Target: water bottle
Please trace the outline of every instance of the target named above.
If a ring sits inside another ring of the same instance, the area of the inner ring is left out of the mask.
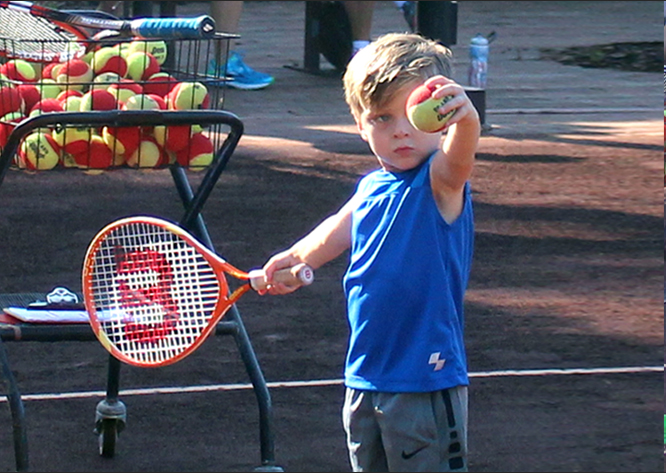
[[[480,34],[475,35],[470,42],[470,61],[468,81],[469,79],[469,85],[476,88],[485,89],[487,84],[487,75],[489,48],[489,42],[487,38]]]

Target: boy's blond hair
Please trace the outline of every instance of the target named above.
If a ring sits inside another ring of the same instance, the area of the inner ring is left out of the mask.
[[[397,91],[409,83],[419,83],[434,75],[443,75],[450,78],[452,74],[452,52],[445,46],[416,34],[406,33],[390,33],[380,37],[356,53],[349,63],[343,78],[345,99],[353,115],[357,120],[365,109],[380,107],[389,102]]]

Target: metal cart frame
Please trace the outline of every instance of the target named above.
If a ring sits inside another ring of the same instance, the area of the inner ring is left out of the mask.
[[[216,150],[213,162],[208,168],[196,191],[192,188],[185,168],[175,164],[168,166],[185,212],[178,223],[191,232],[211,250],[215,250],[201,213],[203,207],[235,149],[243,133],[243,124],[237,116],[227,111],[215,110],[164,111],[160,110],[112,111],[76,112],[45,114],[25,120],[16,126],[0,156],[0,181],[1,185],[22,139],[35,129],[58,125],[77,126],[109,126],[184,125],[199,124],[203,126],[217,125],[228,126],[230,131],[220,147]],[[23,324],[13,325],[0,324],[0,358],[1,372],[8,386],[8,399],[11,412],[15,456],[17,471],[28,471],[29,462],[24,410],[19,389],[12,374],[3,341],[60,341],[69,340],[80,341],[97,340],[87,324]],[[253,348],[237,308],[234,304],[216,328],[216,334],[233,336],[250,379],[258,402],[259,413],[261,465],[254,471],[284,471],[275,462],[272,404],[270,394]],[[95,428],[99,438],[100,454],[105,457],[113,457],[118,434],[125,426],[126,409],[119,396],[120,361],[109,355],[106,395],[105,399],[99,402],[96,409]],[[35,299],[39,294],[28,294],[22,296]]]

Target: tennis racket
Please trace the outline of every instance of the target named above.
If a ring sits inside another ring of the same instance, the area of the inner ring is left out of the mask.
[[[214,20],[209,16],[205,15],[194,18],[144,18],[128,20],[101,18],[80,15],[56,10],[29,2],[17,1],[0,1],[0,55],[11,58],[18,58],[32,61],[47,62],[55,61],[62,62],[84,56],[93,45],[87,41],[89,35],[84,28],[115,31],[124,36],[137,36],[147,38],[202,38],[214,36],[216,27]]]
[[[88,247],[83,266],[82,279],[83,298],[94,333],[105,348],[119,360],[135,366],[154,367],[171,364],[189,355],[201,345],[227,311],[242,295],[252,289],[258,291],[266,288],[265,275],[261,269],[247,273],[236,268],[214,253],[176,224],[155,217],[138,216],[121,219],[108,225],[98,233]],[[274,280],[290,285],[307,285],[313,281],[313,271],[309,266],[302,264],[275,272]],[[231,293],[224,274],[232,275],[243,283]]]

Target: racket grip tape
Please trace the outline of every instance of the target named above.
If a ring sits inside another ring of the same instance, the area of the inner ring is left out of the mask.
[[[273,281],[282,283],[288,286],[307,285],[311,284],[314,279],[314,270],[305,263],[301,263],[292,267],[279,270],[273,274]],[[262,269],[250,271],[249,276],[250,286],[256,291],[264,290],[268,285],[265,278],[265,274]]]
[[[130,28],[133,34],[145,38],[190,38],[192,39],[210,37],[214,36],[216,31],[216,27],[214,19],[206,14],[195,18],[143,18],[130,21]]]

